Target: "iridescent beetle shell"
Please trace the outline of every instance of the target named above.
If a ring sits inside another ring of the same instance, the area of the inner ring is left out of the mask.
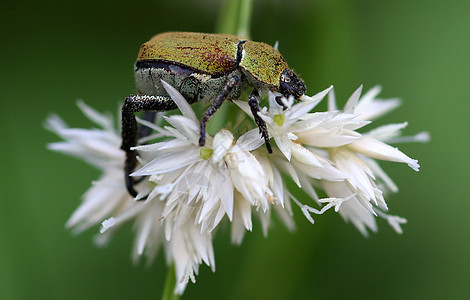
[[[150,40],[142,45],[139,52],[137,61],[152,60],[158,60],[185,66],[203,73],[216,76],[230,71],[237,67],[237,53],[238,47],[237,45],[240,40],[235,36],[219,34],[220,35],[196,33],[176,32],[169,32],[156,35]]]
[[[151,66],[155,69],[163,66],[174,74],[177,78],[173,79],[168,76],[162,79],[167,80],[185,96],[193,97],[185,93],[196,85],[207,94],[213,97],[215,93],[207,92],[207,89],[216,89],[220,90],[227,75],[233,72],[242,73],[242,86],[250,85],[258,89],[282,92],[281,81],[285,72],[289,70],[291,75],[295,76],[294,80],[302,81],[289,68],[281,54],[271,46],[265,43],[246,40],[233,35],[184,32],[169,32],[156,35],[141,46],[137,59],[136,68],[136,80],[139,93],[144,94],[166,94],[156,78],[163,74],[153,74],[148,70]],[[240,86],[228,98],[238,97],[240,93]],[[197,78],[199,82],[186,82],[189,77]],[[197,97],[192,102],[206,100],[207,96],[203,97]],[[158,89],[152,89],[151,84],[157,85]],[[305,93],[305,85],[302,90],[300,94]],[[141,69],[147,69],[143,73]]]

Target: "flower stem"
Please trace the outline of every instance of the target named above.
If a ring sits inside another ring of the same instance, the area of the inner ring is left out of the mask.
[[[238,36],[249,39],[250,37],[251,16],[252,14],[252,0],[239,0],[241,1],[239,9],[238,23],[237,34]]]
[[[162,296],[162,300],[177,300],[181,297],[178,295],[174,294],[174,290],[176,286],[176,277],[174,264],[172,264],[168,269],[167,275],[165,283],[165,287]]]
[[[243,38],[249,39],[250,35],[250,31],[252,8],[253,0],[228,0],[224,3],[219,15],[219,19],[216,28],[216,32],[237,35]]]
[[[215,32],[220,33],[236,35],[249,40],[250,34],[250,30],[253,0],[227,0],[223,2],[216,27]],[[207,132],[213,135],[222,128],[228,125],[226,120],[229,120],[229,114],[234,111],[233,108],[233,104],[224,103],[218,111],[218,112],[207,125]],[[239,111],[236,108],[235,111]]]

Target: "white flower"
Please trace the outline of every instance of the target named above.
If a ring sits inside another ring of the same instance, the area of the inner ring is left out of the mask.
[[[234,144],[234,137],[228,130],[222,130],[213,138],[207,134],[206,146],[202,148],[198,146],[199,128],[199,123],[194,115],[190,106],[180,94],[170,86],[165,84],[169,93],[176,102],[184,116],[171,116],[165,119],[173,126],[164,128],[172,138],[159,143],[136,147],[135,149],[150,154],[154,159],[132,174],[134,176],[150,176],[150,180],[158,184],[150,194],[149,198],[157,196],[165,198],[167,202],[165,210],[165,216],[174,210],[182,210],[181,206],[199,207],[197,224],[202,224],[202,230],[213,229],[219,222],[225,213],[231,221],[233,213],[233,190],[236,189],[252,205],[260,208],[265,212],[268,208],[268,197],[271,193],[269,189],[261,166],[250,152],[262,145],[262,141],[259,137],[255,129],[244,134]],[[179,217],[187,218],[186,214],[178,214]],[[160,132],[162,129],[155,127]],[[176,223],[184,222],[180,220]]]
[[[105,219],[125,210],[133,203],[125,187],[123,172],[124,154],[120,149],[121,139],[113,124],[112,118],[108,115],[100,114],[79,100],[78,106],[88,118],[101,127],[101,129],[85,129],[69,128],[62,119],[55,115],[51,115],[46,122],[46,127],[65,140],[61,142],[48,144],[49,149],[78,157],[98,168],[102,173],[101,178],[94,183],[84,196],[82,203],[67,222],[66,226],[78,233],[100,223]]]
[[[176,291],[181,293],[189,279],[193,279],[202,260],[214,268],[212,249],[211,232],[225,216],[231,221],[237,222],[241,219],[245,230],[251,230],[251,207],[265,214],[271,205],[272,193],[262,166],[251,152],[263,144],[256,129],[247,132],[235,141],[231,132],[223,129],[213,137],[206,135],[206,146],[202,148],[198,146],[199,130],[199,122],[196,118],[192,109],[183,97],[172,87],[163,83],[168,92],[176,103],[183,115],[173,115],[165,118],[170,125],[163,128],[153,125],[153,129],[169,137],[163,141],[153,144],[134,147],[136,150],[152,158],[132,174],[132,176],[145,176],[156,185],[147,196],[146,205],[158,205],[153,203],[162,203],[161,208],[149,219],[160,220],[164,232],[169,262],[175,261],[176,275],[180,284]],[[242,232],[237,228],[233,233],[235,241],[241,241]],[[112,226],[118,224],[113,221]],[[197,230],[198,234],[193,233]]]
[[[295,144],[299,139],[297,132],[310,128],[314,128],[334,117],[329,112],[325,113],[318,113],[308,114],[323,98],[332,88],[331,87],[323,91],[312,97],[303,96],[304,101],[294,104],[292,99],[281,98],[286,109],[284,110],[282,106],[277,103],[276,98],[279,94],[269,92],[269,109],[265,107],[258,114],[266,123],[269,134],[274,140],[280,150],[290,162],[292,156],[298,153],[294,150]],[[235,101],[236,104],[245,111],[248,115],[252,117],[251,111],[247,103],[243,101]],[[337,131],[331,131],[330,135],[336,135]],[[326,128],[324,131],[328,131]]]
[[[318,203],[329,203],[319,210],[302,203],[289,194],[287,198],[292,198],[300,207],[309,220],[313,222],[310,213],[321,214],[334,205],[336,210],[347,220],[351,221],[364,235],[368,228],[376,232],[375,216],[385,217],[396,231],[401,232],[400,224],[407,221],[401,218],[387,215],[383,211],[388,209],[383,195],[386,190],[397,191],[397,187],[380,167],[374,159],[407,163],[410,167],[417,171],[419,166],[416,160],[410,158],[397,149],[382,141],[397,139],[406,123],[383,126],[363,135],[356,131],[369,123],[374,119],[397,107],[400,103],[398,99],[377,99],[380,88],[376,87],[372,89],[361,98],[362,86],[352,94],[342,111],[337,110],[333,90],[330,88],[310,98],[304,95],[301,102],[296,104],[290,99],[282,98],[284,108],[275,101],[276,94],[269,94],[270,105],[269,109],[264,108],[259,114],[267,124],[268,130],[285,158],[275,154],[268,158],[281,172],[289,174],[296,184]],[[329,92],[329,112],[309,112]],[[331,198],[327,199],[319,199],[313,186],[322,187]],[[249,114],[249,107],[244,102],[238,101],[237,104]],[[426,135],[420,134],[421,140]],[[315,180],[321,180],[321,185]]]
[[[51,143],[48,147],[53,150],[79,157],[100,169],[103,173],[100,179],[86,192],[82,203],[67,222],[67,227],[73,228],[76,233],[82,232],[92,226],[103,223],[101,234],[96,239],[97,244],[101,245],[106,244],[119,226],[128,221],[134,221],[136,236],[133,251],[133,260],[137,263],[139,256],[146,254],[148,263],[153,262],[161,245],[165,246],[169,264],[174,262],[176,271],[182,280],[176,285],[175,292],[182,293],[189,278],[194,279],[193,272],[197,272],[199,265],[202,261],[209,265],[214,266],[214,256],[212,246],[212,238],[210,233],[200,234],[200,226],[196,226],[189,222],[173,232],[174,239],[165,240],[162,219],[164,203],[155,199],[144,202],[135,202],[126,189],[123,170],[124,162],[124,153],[120,149],[121,138],[115,129],[111,117],[97,112],[82,102],[77,104],[87,117],[103,128],[99,129],[81,129],[69,128],[58,116],[52,115],[46,120],[46,127],[64,139],[64,142]],[[145,180],[136,187],[140,189],[150,189],[149,182]]]
[[[212,271],[215,272],[215,261],[212,243],[212,236],[210,232],[200,233],[200,226],[188,223],[174,231],[171,239],[166,244],[167,263],[170,264],[174,261],[177,283],[174,292],[177,294],[182,294],[189,280],[195,282],[194,274],[198,274],[199,265],[204,261],[205,264],[212,267]]]
[[[348,120],[337,113],[309,113],[333,87],[331,87],[311,97],[303,96],[303,102],[293,104],[293,99],[282,98],[286,109],[276,102],[276,94],[269,92],[269,109],[263,108],[259,115],[266,123],[269,134],[275,141],[278,148],[285,158],[274,155],[270,157],[283,171],[289,174],[300,188],[298,170],[311,178],[331,180],[343,180],[344,176],[320,153],[303,145],[331,147],[344,144],[358,138],[359,134],[347,129]],[[237,105],[245,111],[248,115],[252,116],[248,103],[241,101],[235,101]]]
[[[107,243],[122,224],[133,221],[136,234],[133,250],[133,261],[145,255],[149,264],[154,260],[160,248],[164,247],[168,264],[174,264],[177,282],[174,292],[181,295],[190,279],[194,282],[200,266],[203,262],[215,271],[215,260],[212,242],[213,232],[224,219],[231,222],[232,242],[240,244],[246,232],[253,229],[252,215],[257,216],[266,235],[271,219],[271,210],[276,213],[289,229],[294,229],[292,202],[297,205],[310,222],[315,223],[311,214],[321,215],[332,208],[366,235],[368,230],[377,231],[376,216],[385,218],[397,232],[401,232],[400,226],[407,220],[386,214],[387,206],[384,196],[387,191],[397,192],[398,188],[380,167],[376,160],[385,160],[405,163],[415,170],[419,168],[418,162],[386,143],[405,141],[424,141],[428,139],[427,132],[411,137],[401,137],[401,131],[408,123],[385,125],[365,133],[356,131],[400,104],[398,99],[381,100],[376,98],[380,89],[374,88],[360,98],[362,87],[355,91],[341,111],[336,108],[334,93],[331,87],[311,97],[303,96],[300,102],[294,104],[293,99],[280,98],[284,106],[277,104],[276,98],[279,94],[269,93],[269,108],[263,108],[258,114],[266,123],[269,134],[275,142],[274,153],[269,155],[261,146],[264,142],[256,128],[249,130],[239,137],[234,136],[230,128],[222,129],[213,136],[207,134],[205,147],[199,147],[199,121],[190,105],[173,87],[163,82],[165,88],[183,114],[164,117],[168,125],[163,127],[140,119],[140,124],[154,129],[154,134],[140,140],[140,145],[133,148],[139,153],[139,166],[132,175],[142,179],[135,188],[140,191],[136,202],[128,193],[124,180],[124,153],[120,148],[121,139],[110,116],[101,114],[81,102],[77,103],[84,114],[102,128],[85,130],[69,128],[58,116],[49,116],[46,126],[65,141],[49,144],[50,149],[81,158],[101,170],[102,175],[85,194],[83,202],[67,222],[67,227],[73,228],[77,233],[101,223],[102,227],[96,241],[99,245]],[[307,201],[299,201],[287,187],[282,175],[291,179],[319,208],[312,208]],[[328,93],[328,110],[324,112],[311,112]],[[246,102],[234,101],[251,117],[251,110]],[[320,199],[316,189],[323,189],[329,198]],[[157,138],[158,142],[151,144],[142,144]]]
[[[351,221],[365,236],[368,228],[375,232],[377,228],[374,216],[380,216],[387,219],[392,226],[397,232],[401,233],[400,224],[405,223],[406,219],[387,215],[383,211],[389,209],[384,199],[384,192],[389,191],[396,192],[398,188],[382,169],[374,159],[406,163],[417,172],[420,166],[417,161],[409,157],[397,149],[379,140],[381,138],[385,139],[398,136],[400,131],[407,123],[383,126],[368,133],[360,135],[358,139],[342,146],[330,149],[330,156],[336,167],[348,177],[345,182],[333,182],[323,181],[323,186],[328,195],[334,197],[346,197],[350,195],[354,196],[342,205],[339,212],[345,219]],[[360,98],[362,87],[356,90],[347,102],[343,110],[346,113],[356,115],[358,120],[364,120],[378,117],[395,108],[399,103],[398,99],[381,100],[375,98],[380,90],[377,86]],[[329,107],[330,111],[336,111],[335,97],[333,90],[329,95]]]

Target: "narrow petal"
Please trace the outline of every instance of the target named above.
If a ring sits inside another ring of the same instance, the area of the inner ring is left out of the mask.
[[[402,122],[404,123],[393,124],[389,124],[382,126],[376,128],[368,132],[367,135],[373,138],[383,141],[383,140],[387,140],[398,136],[401,134],[401,130],[405,128],[408,124],[407,122]]]
[[[185,98],[173,87],[169,84],[167,83],[163,80],[161,80],[163,86],[167,92],[176,104],[183,115],[184,116],[189,119],[195,122],[198,122],[198,119],[197,119],[193,109],[191,107]]]
[[[104,114],[100,113],[91,107],[87,105],[84,101],[80,100],[78,102],[77,100],[77,105],[82,111],[88,119],[89,119],[104,129],[110,131],[114,131],[113,119],[111,115],[107,114]]]
[[[289,160],[291,159],[291,147],[293,142],[284,135],[274,135],[274,139],[276,142],[276,144],[285,157]]]
[[[309,165],[319,167],[323,167],[319,160],[317,158],[315,154],[311,152],[307,149],[299,144],[295,143],[291,143],[292,147],[291,148],[292,152],[292,156],[300,162]]]
[[[246,101],[234,100],[233,102],[240,108],[249,116],[253,116],[252,115],[251,109]]]
[[[259,129],[256,128],[249,131],[244,134],[237,140],[236,145],[240,149],[244,151],[252,151],[258,148],[263,144],[264,144],[264,140],[259,133]]]
[[[191,151],[181,149],[181,150],[169,152],[164,153],[133,173],[132,176],[141,176],[159,174],[170,172],[201,160],[199,152],[195,148]]]
[[[309,96],[303,95],[301,98],[302,101],[314,102],[317,104],[333,89],[333,85],[331,85],[331,86],[320,92],[312,96]]]
[[[360,85],[360,86],[350,97],[345,105],[344,109],[342,110],[346,113],[353,113],[356,106],[359,100],[361,93],[362,93],[363,85]]]
[[[390,146],[382,142],[366,136],[363,136],[362,138],[347,146],[353,150],[359,152],[370,157],[382,160],[392,161],[405,163],[409,165],[414,171],[419,171],[419,165],[417,160],[412,159],[396,148]]]
[[[334,88],[329,92],[328,97],[328,111],[336,111],[338,110],[336,102],[335,91],[334,93]]]

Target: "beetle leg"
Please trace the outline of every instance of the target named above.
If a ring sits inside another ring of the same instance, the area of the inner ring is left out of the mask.
[[[121,133],[122,140],[121,149],[126,152],[126,158],[124,168],[126,186],[128,191],[134,198],[138,195],[134,188],[135,183],[135,179],[129,175],[134,171],[137,163],[136,158],[136,152],[130,149],[137,145],[138,133],[138,125],[136,121],[134,113],[143,111],[147,112],[152,111],[167,111],[176,108],[176,105],[170,97],[166,96],[133,95],[127,97],[121,111],[122,130]],[[141,130],[140,134],[145,134],[145,130]]]
[[[275,99],[277,103],[281,106],[282,106],[283,110],[286,110],[287,108],[287,107],[282,101],[282,96],[276,96]]]
[[[138,137],[138,139],[144,138],[150,135],[151,131],[151,128],[147,126],[139,126]],[[156,112],[154,111],[145,111],[142,118],[144,120],[151,123],[154,123],[156,116]]]
[[[200,124],[200,133],[199,146],[205,146],[205,138],[206,132],[205,128],[207,123],[210,119],[220,107],[226,99],[233,87],[240,82],[240,77],[236,75],[232,75],[228,80],[224,87],[219,93],[216,98],[211,105],[206,111],[201,119]]]
[[[138,140],[139,140],[146,137],[150,135],[151,129],[150,127],[141,125],[139,126],[138,135]],[[145,111],[143,116],[142,119],[148,122],[153,123],[154,123],[156,115],[156,112],[152,111]],[[142,177],[134,181],[134,184],[137,184],[141,182],[144,178],[145,177]]]
[[[253,92],[249,95],[248,102],[248,103],[250,107],[256,123],[259,128],[259,131],[263,138],[264,138],[268,153],[272,153],[272,148],[269,139],[269,135],[267,130],[265,121],[259,116],[258,112],[260,111],[259,102],[259,95],[257,90],[253,90]]]

